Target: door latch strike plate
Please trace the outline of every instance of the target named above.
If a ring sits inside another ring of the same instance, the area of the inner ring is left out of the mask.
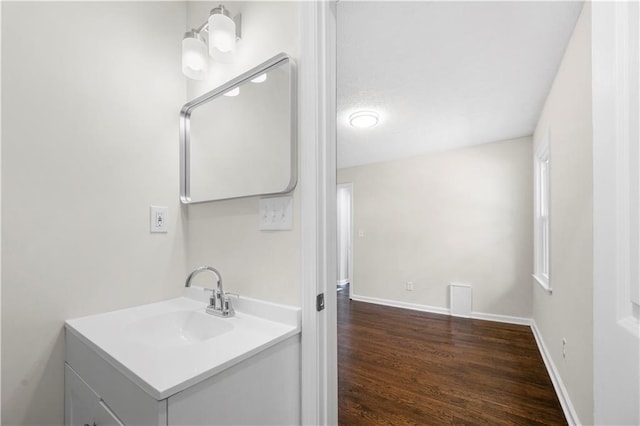
[[[318,294],[316,298],[316,308],[318,312],[322,311],[325,307],[324,297],[324,293],[320,293],[322,294]]]

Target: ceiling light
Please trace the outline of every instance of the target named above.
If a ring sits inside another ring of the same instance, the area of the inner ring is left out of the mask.
[[[261,83],[267,80],[267,75],[268,74],[264,73],[251,80],[251,82],[256,83]]]
[[[240,36],[241,14],[231,17],[229,12],[222,4],[211,10],[209,18],[197,28],[185,33],[182,44],[182,70],[187,77],[200,80],[204,79],[208,70],[209,59],[208,55],[218,62],[230,63],[235,59],[236,43]]]
[[[182,43],[182,71],[187,77],[198,80],[201,80],[205,78],[208,67],[207,47],[196,31],[190,31],[185,34]]]
[[[354,113],[349,116],[349,122],[352,127],[361,128],[369,128],[374,126],[378,123],[379,119],[379,115],[375,112],[371,111],[359,111]]]

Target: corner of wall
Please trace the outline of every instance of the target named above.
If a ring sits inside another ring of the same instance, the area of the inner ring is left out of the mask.
[[[546,101],[534,134],[534,141],[538,141],[545,135],[549,134],[551,179],[550,224],[550,265],[552,294],[545,291],[532,279],[533,295],[533,328],[546,363],[568,417],[589,424],[593,423],[593,229],[592,111],[591,41],[590,8],[588,1],[581,12]]]

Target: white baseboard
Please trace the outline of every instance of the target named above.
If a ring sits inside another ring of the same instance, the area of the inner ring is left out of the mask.
[[[536,325],[535,320],[531,320],[531,328],[551,380],[567,421],[570,426],[579,425],[581,424],[560,375],[545,345],[540,332]]]
[[[402,302],[393,300],[369,297],[352,294],[350,299],[354,300],[388,306],[408,309],[425,312],[448,315],[451,315],[450,309],[446,308],[432,306],[406,302]],[[531,319],[527,318],[501,315],[477,312],[472,312],[471,318],[520,325],[531,325]]]
[[[409,309],[418,311],[435,313],[439,314],[450,315],[450,309],[405,302],[395,301],[393,300],[376,298],[352,294],[351,299],[353,300],[382,305],[401,308]]]
[[[530,318],[511,316],[496,314],[477,312],[472,312],[471,318],[490,321],[520,325],[530,326],[532,321]]]

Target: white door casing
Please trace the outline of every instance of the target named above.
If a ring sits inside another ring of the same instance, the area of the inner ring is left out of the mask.
[[[315,0],[301,3],[300,8],[301,59],[299,64],[300,92],[300,140],[302,264],[301,288],[302,324],[302,396],[302,423],[306,425],[337,424],[337,365],[335,277],[337,244],[336,207],[336,74],[335,70],[336,58],[336,1]],[[316,296],[324,293],[324,310],[316,312]]]
[[[640,67],[640,9],[637,2],[592,2],[593,115],[594,233],[594,419],[596,424],[640,424],[640,308],[640,281],[638,271],[640,260],[640,180],[638,172],[640,165],[639,139]]]
[[[338,273],[337,277],[338,285],[351,282],[353,277],[353,256],[352,258],[353,231],[352,226],[353,222],[352,183],[337,184],[337,210],[338,214],[337,218],[338,222]]]

